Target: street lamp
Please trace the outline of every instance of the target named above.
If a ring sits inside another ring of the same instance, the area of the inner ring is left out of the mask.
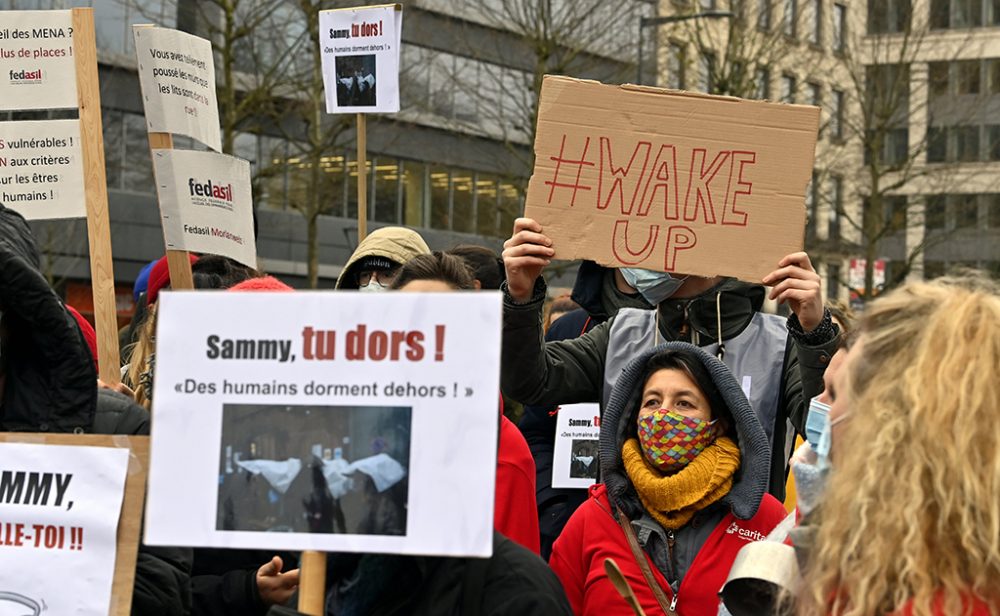
[[[657,26],[669,23],[674,23],[702,18],[730,18],[735,17],[735,14],[729,11],[706,11],[693,14],[683,15],[674,15],[651,17],[641,17],[639,25],[638,51],[637,84],[642,85],[643,61],[643,44],[644,38],[643,33],[645,28],[651,26]]]

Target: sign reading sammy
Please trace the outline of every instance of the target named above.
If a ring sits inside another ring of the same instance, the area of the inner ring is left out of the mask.
[[[400,4],[385,5],[321,11],[319,20],[321,42],[322,66],[328,113],[394,113],[400,110],[399,83],[399,63],[401,44],[401,24],[402,8]]]

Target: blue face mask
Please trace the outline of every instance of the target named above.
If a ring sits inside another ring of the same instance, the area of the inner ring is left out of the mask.
[[[636,268],[620,268],[620,272],[628,285],[636,289],[648,303],[655,307],[661,302],[670,297],[677,291],[687,278],[676,278],[665,272],[659,272]]]
[[[831,421],[828,414],[824,416],[822,431],[816,449],[818,459],[817,466],[822,471],[828,471],[832,466],[830,455],[832,447],[832,433],[833,427],[850,417],[850,413],[846,412],[834,421]]]
[[[814,397],[810,402],[805,429],[805,436],[807,441],[814,451],[818,451],[821,436],[828,421],[828,416],[830,409],[829,405],[819,401],[818,397]]]

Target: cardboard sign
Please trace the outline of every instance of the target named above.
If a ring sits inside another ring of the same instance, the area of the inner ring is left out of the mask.
[[[400,110],[399,89],[399,67],[402,12],[400,4],[321,11],[319,19],[323,74],[328,113],[394,113]]]
[[[212,47],[210,41],[177,30],[139,25],[133,27],[140,80],[148,131],[159,133],[170,133],[188,136],[217,151],[221,151],[221,135]]]
[[[145,542],[158,545],[393,553],[485,557],[491,553],[498,414],[501,300],[498,293],[413,294],[287,293],[219,293],[169,292],[159,300],[154,410],[155,419]]]
[[[535,165],[526,197],[525,216],[538,220],[560,259],[590,259],[610,267],[632,267],[704,276],[725,275],[758,282],[776,267],[782,257],[803,248],[806,188],[811,178],[820,109],[813,107],[744,100],[636,86],[615,86],[546,75],[542,85],[535,145]]]
[[[86,216],[86,206],[79,120],[61,120],[0,122],[0,201],[20,213],[27,219],[81,218]]]
[[[253,228],[253,213],[250,166],[247,161],[223,154],[181,150],[153,150],[153,161],[164,232],[165,243],[168,250],[181,250],[227,256],[251,267],[256,267],[256,249]]]
[[[0,26],[0,110],[75,108],[78,104],[75,63],[73,55],[73,31],[71,10],[55,11],[3,11]]]
[[[560,406],[557,415],[557,424],[553,455],[552,488],[587,488],[597,482],[599,464],[598,456],[600,428],[600,407],[595,402]]]
[[[138,523],[142,504],[146,438],[81,435],[35,435],[7,433],[0,437],[0,570],[22,573],[15,578],[6,575],[7,584],[0,580],[0,613],[36,613],[96,615],[129,614],[138,540]]]

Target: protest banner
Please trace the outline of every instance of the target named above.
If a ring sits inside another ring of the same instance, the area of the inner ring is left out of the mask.
[[[154,409],[157,423],[153,438],[145,537],[148,544],[486,557],[491,554],[493,497],[496,469],[501,301],[497,293],[457,294],[395,294],[385,297],[325,292],[235,294],[170,292],[159,301]]]
[[[247,161],[220,153],[163,149],[153,151],[153,160],[165,240],[167,249],[189,251],[227,256],[252,268],[256,267],[256,251],[252,221],[252,199],[250,165]]]
[[[29,219],[37,220],[42,219],[79,218],[87,216],[79,120],[60,120],[0,122],[0,201]]]
[[[125,616],[130,613],[148,456],[148,437],[0,433],[0,547],[0,570],[23,573],[0,582],[0,613],[38,613]]]
[[[29,111],[78,108],[78,120],[0,121],[0,200],[29,219],[53,219],[86,217],[87,221],[95,324],[98,338],[99,377],[111,385],[120,381],[117,315],[112,260],[93,10],[86,8],[57,11],[4,11],[0,32],[0,111]]]
[[[320,11],[319,24],[322,68],[327,108],[327,113],[356,113],[358,176],[358,232],[359,242],[367,235],[367,190],[366,113],[394,113],[400,110],[399,81],[399,67],[402,25],[402,5],[398,3]]]
[[[819,119],[817,107],[746,100],[638,86],[612,86],[564,77],[546,76],[542,85],[534,150],[535,165],[526,196],[525,216],[536,219],[553,242],[557,259],[589,259],[610,267],[633,267],[703,276],[725,275],[758,282],[774,269],[782,257],[803,248],[806,188],[811,178]]]
[[[0,26],[0,110],[48,109],[77,108],[76,68],[73,53],[73,30],[72,15],[69,10],[54,11],[3,11],[3,22]]]
[[[222,150],[213,53],[210,41],[177,30],[146,25],[134,25],[133,32],[138,63],[138,71],[148,132],[179,134],[195,139],[216,151]]]
[[[551,484],[553,488],[587,488],[596,482],[599,465],[598,457],[600,428],[600,406],[594,402],[560,406],[557,413],[556,432],[553,454],[553,463]]]

